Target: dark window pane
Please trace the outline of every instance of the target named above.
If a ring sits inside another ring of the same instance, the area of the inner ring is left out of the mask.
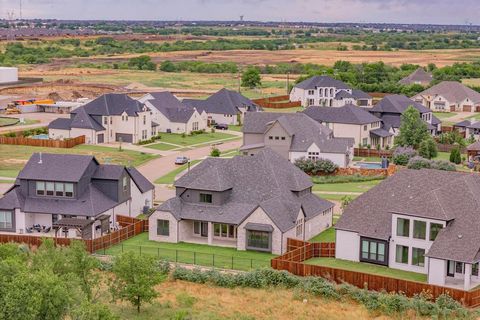
[[[439,232],[443,227],[442,224],[432,223],[430,223],[430,232],[429,239],[430,241],[434,241],[436,238]]]
[[[426,222],[424,221],[420,221],[414,220],[414,224],[413,237],[417,239],[426,239]]]
[[[169,220],[157,220],[157,235],[168,236],[169,236]]]
[[[424,249],[416,248],[412,248],[412,265],[419,266],[423,267],[424,265],[425,259],[424,254],[425,256],[425,251]]]
[[[399,218],[397,220],[397,236],[401,236],[408,237],[409,235],[409,222],[411,222],[407,219]]]
[[[397,245],[396,248],[396,262],[399,263],[408,263],[408,254],[409,248],[405,246],[399,245]]]
[[[206,194],[200,193],[200,202],[205,203],[212,203],[212,195],[210,194]]]
[[[270,245],[269,240],[270,235],[268,232],[252,231],[248,231],[247,240],[247,246],[251,248],[265,249],[269,249]]]

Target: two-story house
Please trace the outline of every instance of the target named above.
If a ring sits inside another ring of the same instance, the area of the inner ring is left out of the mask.
[[[151,116],[152,120],[155,124],[156,132],[179,133],[179,134],[183,133],[190,134],[192,131],[207,130],[207,116],[206,111],[198,112],[196,108],[188,107],[178,100],[176,96],[169,92],[165,91],[166,92],[155,92],[149,93],[140,98],[139,101],[145,104],[151,111]]]
[[[62,154],[34,153],[18,176],[13,187],[8,190],[0,200],[0,232],[23,234],[30,233],[39,233],[46,236],[52,236],[53,230],[57,230],[57,236],[80,237],[86,239],[94,238],[110,230],[116,223],[116,214],[135,216],[152,207],[154,195],[154,186],[134,168],[127,168],[117,165],[100,164],[93,156]]]
[[[456,81],[443,81],[427,89],[412,97],[413,100],[434,111],[441,112],[480,112],[480,93]]]
[[[207,158],[175,182],[176,196],[163,203],[149,218],[149,239],[154,241],[198,243],[236,248],[240,250],[254,250],[281,254],[287,251],[287,238],[306,240],[314,236],[332,225],[333,203],[322,199],[312,193],[312,180],[305,173],[273,151],[267,148],[253,156],[236,156],[232,158]]]
[[[339,107],[348,104],[353,104],[358,106],[367,107],[372,106],[372,97],[360,90],[350,88],[348,85],[341,81],[327,76],[314,76],[295,85],[290,92],[290,101],[300,101],[303,107],[315,106]]]
[[[398,172],[350,203],[335,226],[336,232],[336,258],[346,260],[384,265],[392,268],[426,274],[430,284],[460,288],[468,290],[480,284],[479,272],[480,250],[480,178],[479,174],[441,171],[428,169],[416,170],[405,169]]]
[[[468,138],[473,137],[476,141],[480,141],[480,121],[474,118],[464,120],[453,125],[453,128],[457,130],[458,132],[463,133],[464,133],[466,138]]]
[[[57,139],[74,138],[80,136],[85,135],[87,144],[111,143],[120,141],[130,143],[137,143],[141,141],[150,139],[152,135],[156,135],[155,124],[152,124],[150,109],[142,103],[132,98],[125,94],[111,94],[105,94],[78,108],[72,111],[69,118],[60,118],[52,121],[48,126],[50,139]]]
[[[206,112],[207,116],[208,125],[214,124],[241,125],[244,117],[247,112],[257,112],[262,111],[262,108],[249,99],[237,92],[223,88],[209,97],[205,100],[187,99],[182,100],[183,103],[189,107],[196,108],[199,113]]]
[[[372,108],[368,109],[371,113],[382,120],[382,128],[393,133],[396,137],[399,133],[401,124],[401,116],[409,106],[411,106],[418,110],[422,119],[427,125],[427,127],[431,135],[437,135],[441,130],[441,122],[438,118],[434,116],[432,111],[421,104],[403,95],[394,94],[386,96]]]
[[[373,115],[364,109],[351,104],[348,104],[341,107],[335,108],[328,108],[313,106],[306,108],[303,113],[332,130],[334,137],[353,138],[355,146],[360,146],[365,147],[369,145],[373,148],[380,145],[380,148],[393,147],[393,133],[382,128],[382,120]]]
[[[346,138],[340,138],[334,137],[332,130],[314,120],[305,114],[301,113],[278,113],[264,112],[262,113],[248,113],[245,117],[245,122],[243,128],[243,144],[239,150],[245,155],[253,155],[265,148],[269,148],[280,154],[284,158],[292,162],[300,158],[320,159],[321,158],[331,160],[340,167],[348,167],[353,157],[354,139],[350,137]]]

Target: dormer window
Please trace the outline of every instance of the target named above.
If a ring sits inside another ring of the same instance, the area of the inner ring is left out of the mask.
[[[54,194],[54,182],[46,182],[46,195],[49,196],[53,196]]]
[[[202,203],[212,203],[212,194],[210,194],[200,193],[199,198],[200,196],[200,200],[198,200]]]
[[[36,184],[36,194],[40,196],[46,195],[45,194],[45,182],[41,181],[37,181]]]
[[[57,183],[59,182],[55,183],[55,196],[62,197],[64,196],[64,184],[62,183]]]
[[[36,196],[46,196],[65,197],[72,198],[74,194],[73,187],[73,183],[54,182],[36,181]]]

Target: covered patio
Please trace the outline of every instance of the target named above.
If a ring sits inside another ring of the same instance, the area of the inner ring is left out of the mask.
[[[480,141],[476,141],[476,142],[468,146],[467,149],[468,160],[471,161],[480,161]]]
[[[55,238],[59,237],[58,236],[58,232],[61,231],[64,235],[65,238],[75,238],[79,236],[80,238],[85,240],[92,239],[93,231],[93,225],[95,220],[75,218],[63,218],[53,223],[52,227],[55,231]]]

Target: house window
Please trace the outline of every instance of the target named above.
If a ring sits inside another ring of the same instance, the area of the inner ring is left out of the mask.
[[[397,220],[397,236],[409,237],[409,224],[410,220],[409,219],[399,218]]]
[[[408,261],[409,247],[400,245],[396,245],[396,262],[399,263],[408,264]]]
[[[425,249],[417,248],[412,247],[412,265],[417,266],[423,267],[424,265],[425,259],[424,254],[425,256]]]
[[[287,139],[283,136],[282,135],[281,140],[284,140]]]
[[[367,131],[368,126],[366,125],[364,125],[363,128],[364,131]]]
[[[303,231],[303,218],[296,220],[296,236],[298,237],[302,235]]]
[[[199,125],[199,123],[197,122],[193,122],[192,124],[192,128],[194,131],[198,131]]]
[[[70,198],[73,197],[74,194],[73,189],[73,184],[71,183],[65,183],[64,188],[65,192],[65,196]]]
[[[426,238],[426,222],[424,221],[420,221],[414,220],[414,226],[413,233],[413,237],[417,239],[421,239],[425,240]]]
[[[113,123],[113,117],[110,117],[110,125],[114,124]]]
[[[128,183],[127,178],[125,175],[122,180],[123,191],[126,192],[127,190],[127,181]]]
[[[49,196],[53,196],[54,194],[54,182],[46,182],[46,195]]]
[[[146,115],[143,115],[143,124],[146,125]]]
[[[107,125],[108,123],[108,117],[104,117],[104,124]]]
[[[212,203],[212,194],[208,194],[200,193],[200,202],[205,203]]]
[[[269,136],[269,140],[273,140],[273,136]]]
[[[235,238],[237,237],[236,232],[237,231],[235,225],[223,224],[218,223],[214,223],[213,226],[214,231],[214,235],[215,237],[226,238]]]
[[[308,90],[308,95],[314,95],[314,90]]]
[[[161,219],[157,220],[157,235],[165,236],[169,236],[169,220],[159,220]]]
[[[275,136],[275,140],[279,140],[279,136]]]
[[[443,227],[443,225],[442,224],[434,223],[430,223],[430,228],[429,239],[430,241],[434,241],[436,238],[439,232]]]
[[[13,213],[10,211],[0,211],[0,229],[12,229],[13,227],[13,222],[12,224],[13,218]]]
[[[36,194],[41,196],[45,195],[45,182],[41,181],[37,181],[36,184]]]
[[[361,238],[361,256],[360,260],[363,261],[376,263],[383,264],[387,264],[386,249],[386,243],[378,240],[369,239]]]
[[[478,273],[479,269],[479,263],[476,263],[472,265],[472,275],[474,276],[478,276],[479,272]]]
[[[128,115],[125,116],[125,121],[128,121]]]
[[[250,249],[264,251],[271,251],[271,234],[268,232],[263,231],[259,231],[247,230],[247,249]]]
[[[194,221],[194,234],[197,235],[204,237],[208,237],[208,222]]]
[[[363,146],[367,146],[368,142],[368,138],[363,138],[362,140],[362,144]]]
[[[55,185],[55,196],[59,197],[63,197],[64,195],[64,184],[62,183],[56,182]]]
[[[308,99],[308,103],[309,107],[310,105],[314,105],[314,99]]]
[[[463,263],[461,262],[456,262],[455,265],[455,272],[461,274],[463,274],[464,270],[463,267]]]

